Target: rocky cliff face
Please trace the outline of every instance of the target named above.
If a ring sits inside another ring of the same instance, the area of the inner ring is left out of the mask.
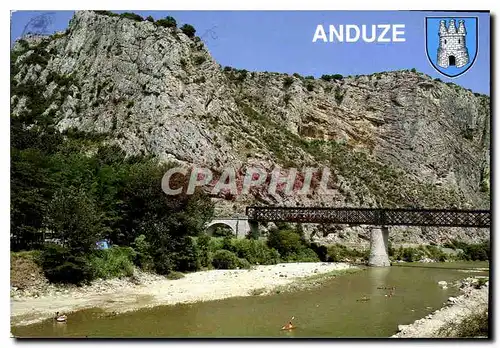
[[[334,190],[332,195],[320,195],[317,191],[302,196],[270,195],[260,190],[228,200],[219,197],[217,207],[221,214],[242,213],[245,205],[259,201],[269,204],[342,206],[437,207],[489,208],[489,178],[490,114],[489,97],[477,94],[453,84],[446,84],[417,72],[401,71],[379,73],[367,76],[355,76],[327,81],[275,73],[253,72],[223,68],[212,58],[201,40],[187,36],[178,29],[161,27],[154,23],[104,15],[89,11],[77,11],[67,31],[46,38],[34,37],[16,43],[13,49],[14,89],[11,98],[13,116],[18,115],[29,106],[30,93],[23,93],[19,86],[36,85],[50,102],[41,112],[55,119],[60,131],[73,127],[86,132],[107,134],[107,141],[117,143],[129,154],[155,154],[160,160],[205,166],[219,172],[229,165],[238,168],[257,165],[272,170],[276,165],[284,168],[310,166],[331,168],[332,174],[329,185]],[[465,236],[489,233],[463,230]],[[433,240],[424,233],[420,240]]]

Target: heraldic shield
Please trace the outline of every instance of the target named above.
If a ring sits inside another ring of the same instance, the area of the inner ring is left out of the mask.
[[[477,17],[426,17],[426,49],[428,58],[432,66],[443,75],[451,78],[460,76],[470,69],[475,62],[478,50],[478,21]]]

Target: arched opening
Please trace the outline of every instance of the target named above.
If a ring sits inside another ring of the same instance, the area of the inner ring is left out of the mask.
[[[447,44],[447,40],[445,38],[444,43],[445,44]]]
[[[461,43],[461,39],[458,39],[458,43],[460,44]]]
[[[236,237],[236,233],[230,225],[222,222],[218,222],[209,226],[206,231],[208,235],[212,236],[213,237],[226,237],[224,236]]]
[[[456,65],[456,61],[454,56],[449,56],[449,66],[454,66]]]

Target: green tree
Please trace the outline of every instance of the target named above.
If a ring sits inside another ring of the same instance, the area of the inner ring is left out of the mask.
[[[157,24],[164,27],[169,28],[175,28],[177,27],[177,23],[175,19],[173,17],[169,16],[166,17],[166,18],[156,21]]]
[[[286,258],[293,254],[301,251],[304,247],[303,242],[300,235],[292,230],[278,230],[274,229],[269,232],[268,240],[267,243],[270,248],[276,249],[283,258]]]
[[[14,148],[11,151],[11,171],[10,175],[11,189],[11,208],[10,212],[11,222],[11,234],[13,235],[15,243],[13,246],[14,250],[27,249],[31,247],[37,240],[37,236],[40,230],[43,226],[44,217],[47,212],[47,205],[52,194],[53,187],[53,183],[50,177],[50,161],[49,157],[39,150],[35,149],[18,150]]]
[[[76,254],[71,250],[62,246],[53,244],[48,244],[43,249],[40,256],[41,261],[41,265],[48,280],[54,283],[71,283],[80,285],[80,284],[89,282],[93,277],[93,271],[87,259],[81,254]]]
[[[208,234],[204,233],[199,236],[197,241],[199,253],[199,258],[201,267],[208,267],[210,266],[212,262],[210,250],[210,241],[211,237]]]
[[[185,24],[180,28],[183,33],[189,37],[192,38],[195,36],[196,31],[195,29],[192,25],[188,24]]]
[[[104,231],[101,221],[101,214],[98,210],[96,204],[86,192],[75,188],[59,190],[54,196],[49,205],[47,216],[46,224],[49,229],[53,231],[60,240],[63,246],[68,248],[73,252],[88,252],[94,248],[96,243],[100,238]]]

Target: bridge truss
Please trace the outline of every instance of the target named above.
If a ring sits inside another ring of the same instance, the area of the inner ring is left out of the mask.
[[[490,228],[490,210],[462,210],[432,209],[392,209],[360,208],[336,208],[314,207],[253,207],[247,207],[246,212],[249,220],[257,221],[319,223],[331,223],[340,224],[390,226],[390,225],[459,227],[467,227]]]

